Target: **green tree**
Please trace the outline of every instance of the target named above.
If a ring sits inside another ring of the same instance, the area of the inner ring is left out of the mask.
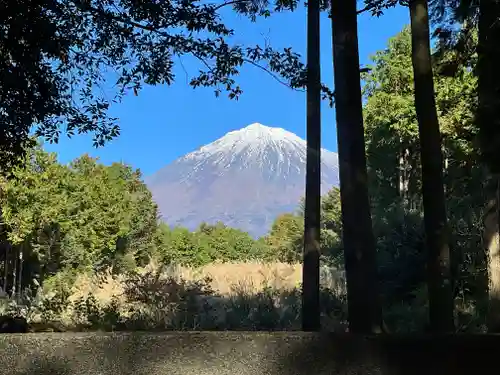
[[[342,239],[342,221],[341,208],[340,191],[338,188],[334,187],[323,196],[321,202],[321,245],[322,259],[324,263],[329,264],[335,267],[344,267]]]
[[[296,262],[301,260],[303,239],[304,233],[303,229],[304,219],[304,206],[302,199],[301,207],[297,213],[284,213],[276,218],[269,233],[264,239],[269,247],[270,258],[285,262]],[[321,249],[321,260],[325,263],[337,267],[344,267],[341,241],[342,229],[341,215],[340,194],[339,189],[334,187],[328,193],[321,197],[321,209],[320,213],[321,221],[320,225],[321,237],[320,247]]]
[[[298,215],[291,213],[285,213],[276,218],[269,233],[266,237],[266,242],[270,249],[271,255],[280,261],[292,263],[302,260],[302,253],[304,230],[304,220],[302,215]]]
[[[456,60],[445,65],[449,74],[453,76],[464,60],[477,53],[477,63],[475,70],[478,80],[478,105],[474,115],[479,129],[478,137],[482,159],[488,169],[489,174],[485,177],[489,182],[485,196],[484,232],[483,236],[488,258],[488,263],[490,280],[489,297],[489,328],[493,331],[500,330],[499,312],[500,308],[500,265],[498,261],[500,250],[500,182],[500,167],[499,158],[500,132],[499,128],[500,80],[497,70],[497,64],[500,54],[500,28],[498,21],[500,14],[500,3],[495,0],[483,0],[475,2],[467,0],[455,1],[441,0],[435,2],[434,11],[436,20],[441,26],[439,34],[442,49],[455,51]],[[462,26],[457,30],[456,23]]]
[[[160,257],[160,261],[165,264],[176,264],[192,266],[202,266],[215,261],[226,262],[232,262],[258,260],[265,260],[270,257],[267,245],[261,241],[253,239],[249,234],[238,229],[228,227],[219,222],[214,225],[202,223],[196,231],[190,232],[187,228],[177,227],[172,228],[161,222],[158,227],[157,238],[157,242],[158,250],[156,255]]]
[[[363,77],[365,82],[363,93],[367,101],[364,109],[367,158],[369,183],[374,213],[381,212],[392,206],[400,206],[406,209],[419,209],[420,181],[418,129],[414,105],[413,92],[413,75],[411,65],[411,40],[409,28],[405,28],[398,36],[389,40],[387,49],[377,52],[372,58],[372,71]]]
[[[162,263],[167,264],[196,265],[196,266],[205,264],[211,262],[214,258],[208,245],[204,246],[197,243],[194,237],[194,234],[185,228],[179,227],[172,228],[172,229],[165,224],[160,224],[158,236],[158,250]]]
[[[365,75],[364,95],[366,99],[365,116],[370,187],[374,216],[374,231],[376,235],[383,295],[387,303],[392,299],[410,301],[411,294],[424,280],[421,216],[422,206],[418,127],[413,102],[413,77],[411,57],[411,36],[409,28],[389,40],[388,48],[377,53],[373,58],[372,72]],[[474,58],[462,64],[453,77],[437,74],[435,79],[437,111],[439,115],[445,161],[443,169],[449,221],[452,228],[450,242],[454,250],[455,291],[467,300],[480,305],[482,290],[485,286],[481,245],[483,191],[485,178],[485,172],[478,157],[476,137],[478,129],[474,121],[474,114],[477,101],[477,82],[473,70]],[[448,60],[454,60],[454,52],[449,52],[434,59],[437,71]],[[402,158],[404,148],[410,151],[408,160]],[[400,184],[402,174],[408,181],[404,184]]]
[[[142,181],[140,172],[122,164],[114,164],[108,167],[98,163],[96,159],[84,156],[67,165],[58,164],[55,154],[49,154],[38,147],[31,150],[25,159],[25,163],[16,167],[9,178],[4,181],[1,198],[1,205],[8,238],[15,247],[24,253],[26,276],[38,275],[42,280],[64,268],[86,270],[96,270],[112,268],[119,273],[124,265],[131,267],[145,263],[153,252],[154,240],[157,224],[157,209],[148,190]]]

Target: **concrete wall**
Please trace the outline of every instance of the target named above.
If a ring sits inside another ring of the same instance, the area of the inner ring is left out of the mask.
[[[312,334],[284,332],[276,333],[200,332],[170,333],[65,333],[0,334],[0,374],[17,375],[190,375],[247,375],[336,374],[355,375],[359,374],[438,375],[481,374],[500,373],[500,336],[474,336],[430,338],[367,338],[345,335]]]

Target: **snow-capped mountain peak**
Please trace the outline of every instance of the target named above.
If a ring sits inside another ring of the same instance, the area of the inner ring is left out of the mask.
[[[231,139],[234,138],[242,138],[249,142],[262,141],[271,139],[276,141],[280,140],[292,142],[299,142],[304,141],[293,133],[286,130],[282,128],[275,127],[271,127],[264,125],[260,123],[253,123],[239,130],[233,131],[226,134],[225,138]]]
[[[306,161],[306,142],[296,135],[282,128],[265,126],[259,123],[253,123],[241,129],[227,133],[222,137],[174,161],[150,177],[148,184],[164,218],[169,224],[179,224],[194,230],[202,221],[212,223],[219,220],[228,225],[245,230],[256,236],[264,234],[278,214],[293,211],[304,194]],[[322,187],[323,193],[338,184],[338,159],[335,153],[322,149]]]
[[[306,142],[294,134],[282,128],[271,127],[263,125],[259,123],[253,123],[241,129],[229,132],[218,140],[202,147],[196,151],[186,155],[186,159],[204,159],[212,155],[216,154],[220,155],[225,154],[230,154],[234,155],[242,153],[246,153],[247,155],[256,157],[261,156],[265,149],[270,147],[274,149],[283,151],[289,149],[303,148]]]

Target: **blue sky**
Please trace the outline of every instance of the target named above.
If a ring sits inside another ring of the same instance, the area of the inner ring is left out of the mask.
[[[121,135],[101,149],[92,148],[91,136],[76,136],[70,139],[64,138],[56,145],[45,145],[46,150],[58,152],[60,161],[65,163],[85,153],[98,157],[105,165],[114,161],[121,161],[141,169],[144,175],[149,175],[179,157],[217,139],[229,131],[241,128],[253,122],[285,128],[305,139],[306,114],[305,109],[306,93],[293,91],[277,82],[265,73],[254,67],[244,67],[238,81],[244,92],[239,101],[230,100],[224,95],[216,99],[212,88],[193,89],[186,84],[186,73],[196,74],[195,64],[186,56],[176,70],[176,82],[171,86],[144,87],[138,97],[130,96],[110,109],[112,115],[120,119]],[[297,52],[304,56],[306,51],[306,12],[302,9],[293,13],[279,14],[253,23],[228,11],[225,15],[227,24],[235,29],[234,43],[263,44],[267,39],[274,48],[292,47]],[[388,11],[384,16],[378,19],[367,14],[359,17],[360,58],[362,63],[368,63],[370,55],[386,46],[387,39],[399,32],[409,21],[407,8],[397,8]],[[333,87],[333,74],[331,44],[331,22],[325,15],[321,19],[322,81]],[[322,111],[322,146],[333,151],[337,149],[334,111],[325,101]]]

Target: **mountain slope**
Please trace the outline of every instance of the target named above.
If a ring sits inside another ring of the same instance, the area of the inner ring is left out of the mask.
[[[282,213],[296,210],[299,200],[304,194],[306,162],[306,142],[296,135],[281,128],[274,128],[255,123],[237,131],[230,132],[218,140],[180,158],[160,170],[146,180],[160,209],[162,217],[168,224],[184,226],[193,230],[203,221],[210,223],[221,221],[227,225],[247,231],[254,236],[264,235],[269,229],[276,216]],[[323,193],[332,187],[338,185],[338,165],[337,154],[322,149],[322,187]]]

